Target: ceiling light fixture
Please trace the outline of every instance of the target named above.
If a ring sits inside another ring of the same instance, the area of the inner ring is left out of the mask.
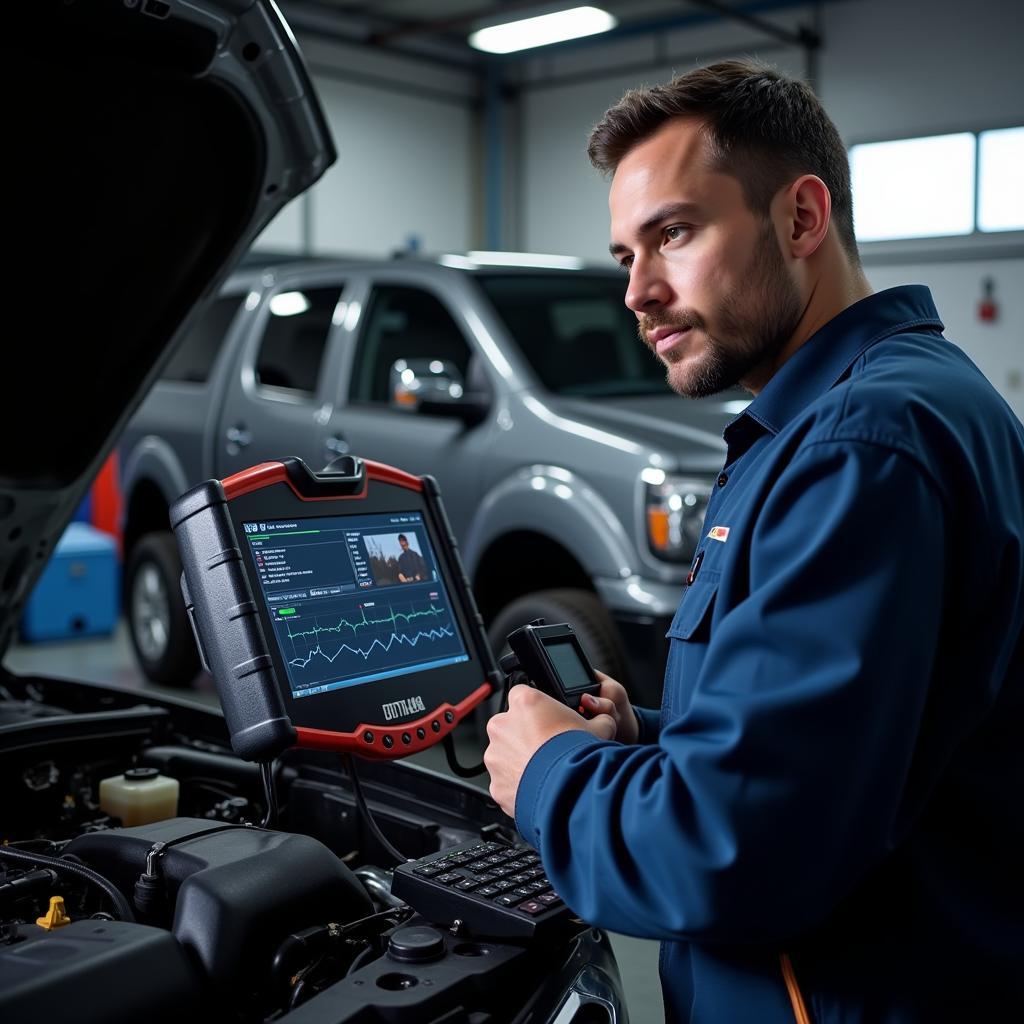
[[[605,32],[617,27],[617,19],[599,8],[584,6],[483,28],[470,34],[468,42],[472,47],[489,53],[504,54],[535,47],[542,46]]]

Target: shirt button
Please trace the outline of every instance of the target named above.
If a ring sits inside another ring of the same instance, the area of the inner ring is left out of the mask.
[[[724,487],[728,480],[728,474],[723,473],[718,476],[717,483],[718,487]]]

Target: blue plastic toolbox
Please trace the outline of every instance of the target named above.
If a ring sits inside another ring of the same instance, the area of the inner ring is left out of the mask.
[[[21,639],[28,642],[107,634],[114,630],[119,611],[119,569],[116,539],[85,522],[72,522],[61,537],[48,564],[28,600],[21,623]]]

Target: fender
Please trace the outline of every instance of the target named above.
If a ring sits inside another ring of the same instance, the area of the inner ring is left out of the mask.
[[[146,435],[137,442],[128,454],[122,453],[122,487],[127,509],[131,495],[138,481],[144,479],[151,480],[162,493],[168,505],[189,488],[190,484],[179,458],[172,446],[156,435]]]
[[[633,546],[614,513],[602,497],[577,474],[558,466],[536,464],[523,467],[491,489],[482,499],[463,547],[463,556],[471,580],[484,553],[495,540],[511,531],[529,530],[546,535],[568,550],[591,577],[623,578],[635,572]]]

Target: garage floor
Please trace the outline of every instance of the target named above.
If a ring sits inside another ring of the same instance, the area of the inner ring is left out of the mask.
[[[181,691],[170,690],[147,683],[137,670],[124,624],[120,623],[113,637],[28,645],[15,645],[7,654],[4,665],[14,673],[34,673],[111,684],[171,696],[182,696]],[[612,934],[612,941],[621,971],[630,1017],[633,1024],[649,1024],[663,1019],[662,999],[657,971],[658,943]],[[210,679],[202,675],[188,696],[204,704],[215,705],[218,699]],[[479,745],[470,734],[462,739],[456,734],[456,743],[462,763],[477,762],[480,757]],[[448,771],[442,750],[437,748],[412,758],[444,772]],[[480,776],[479,784],[486,787],[486,776]]]

